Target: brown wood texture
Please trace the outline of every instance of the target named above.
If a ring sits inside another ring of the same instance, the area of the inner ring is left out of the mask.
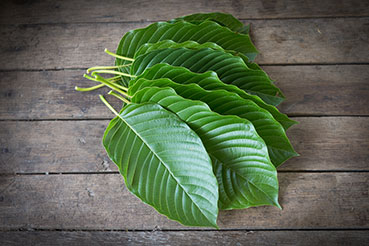
[[[111,113],[98,99],[98,94],[106,93],[107,89],[87,93],[75,92],[74,87],[78,85],[84,88],[95,84],[82,77],[85,70],[64,70],[62,71],[40,71],[0,72],[0,86],[2,90],[0,97],[0,119],[86,119],[107,118],[111,117]],[[265,70],[285,94],[286,100],[279,107],[282,112],[292,115],[369,115],[369,96],[369,65],[351,65],[337,66],[264,66]],[[119,102],[110,96],[111,102],[117,107],[121,107]]]
[[[72,232],[68,231],[42,231],[0,232],[0,244],[5,245],[25,245],[30,242],[32,242],[40,246],[59,245],[113,245],[117,244],[121,245],[140,246],[162,245],[185,246],[185,245],[200,246],[209,245],[212,241],[214,245],[231,246],[237,245],[264,246],[276,245],[287,246],[295,245],[304,246],[318,245],[322,246],[367,245],[369,242],[369,235],[368,231],[361,231],[356,231],[195,231],[142,231],[138,232],[126,231],[76,231]]]
[[[98,24],[71,24],[37,25],[6,26],[2,28],[0,39],[0,70],[27,69],[39,70],[48,69],[85,68],[96,65],[111,65],[114,60],[103,52],[104,48],[115,50],[123,34],[131,29],[146,26],[150,23],[100,23]],[[252,35],[256,46],[261,53],[257,58],[257,62],[263,64],[294,64],[298,63],[309,64],[346,63],[369,63],[369,58],[366,53],[369,49],[369,18],[328,18],[326,19],[257,20],[251,21],[252,27]]]
[[[153,2],[148,0],[130,1],[116,1],[112,0],[106,1],[72,1],[72,0],[56,2],[51,0],[45,1],[23,1],[25,0],[11,1],[1,1],[0,24],[49,23],[92,22],[113,22],[151,20],[149,21],[165,20],[197,12],[213,12],[217,11],[230,13],[239,18],[245,19],[252,18],[262,19],[269,18],[301,18],[347,16],[369,16],[369,5],[367,1],[359,0],[348,1],[338,0],[330,0],[326,1],[312,0],[308,1],[300,0],[274,1],[256,0],[219,0],[215,1],[199,0],[178,1],[172,0],[162,0]]]
[[[151,230],[157,228],[166,229],[190,229],[159,214],[151,207],[143,203],[129,192],[123,184],[123,178],[118,174],[106,174],[72,175],[37,175],[3,176],[0,182],[1,197],[0,210],[0,229],[4,230],[18,228],[59,229],[90,229]],[[317,229],[330,228],[353,229],[368,228],[369,205],[369,173],[279,173],[280,195],[279,200],[284,210],[269,206],[239,210],[221,211],[218,218],[218,224],[221,229]]]
[[[109,120],[99,121],[89,121],[35,121],[31,122],[23,121],[6,121],[0,122],[0,142],[1,146],[0,165],[0,173],[15,173],[76,172],[94,172],[117,171],[115,165],[109,160],[101,143],[101,139]],[[296,117],[300,124],[292,127],[288,132],[291,142],[300,156],[290,160],[280,167],[280,171],[335,170],[345,171],[356,170],[369,170],[368,164],[369,156],[368,150],[369,142],[368,136],[369,128],[369,117],[323,117]]]

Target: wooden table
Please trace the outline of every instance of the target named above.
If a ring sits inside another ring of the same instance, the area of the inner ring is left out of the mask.
[[[206,0],[166,1],[60,1],[48,1],[1,1],[0,74],[0,245],[52,245],[56,244],[97,245],[112,243],[129,245],[369,245],[369,15],[369,1],[349,1],[296,0],[278,1],[210,1]],[[113,59],[103,53],[104,47],[114,50],[123,34],[130,29],[143,27],[155,21],[168,19],[196,12],[222,11],[231,13],[252,26],[251,35],[261,53],[256,59],[285,93],[287,99],[279,109],[301,123],[287,132],[300,156],[289,161],[279,168],[281,211],[274,207],[262,207],[243,210],[221,212],[218,220],[221,230],[184,227],[160,215],[128,192],[115,166],[107,157],[101,143],[102,134],[112,115],[98,99],[97,95],[102,92],[82,93],[73,91],[75,85],[89,85],[82,75],[88,66],[112,64]]]

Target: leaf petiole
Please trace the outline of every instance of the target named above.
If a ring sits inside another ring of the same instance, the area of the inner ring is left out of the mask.
[[[127,67],[133,64],[131,62],[130,64],[126,64],[117,66],[98,66],[92,67],[88,69],[87,69],[86,73],[87,71],[87,74],[94,70],[103,69],[114,69],[123,67]]]
[[[116,110],[112,107],[102,95],[99,95],[100,100],[113,112],[116,116],[120,117],[120,116]]]
[[[130,104],[131,102],[127,100],[127,99],[111,90],[111,91],[108,92],[109,95],[112,95],[119,99],[125,103]]]
[[[75,90],[82,92],[92,91],[103,87],[105,86],[104,84],[100,84],[95,86],[84,88],[80,88],[82,87],[75,86]]]
[[[95,74],[94,77],[95,75],[96,81],[97,81],[107,86],[112,89],[129,98],[130,98],[127,93],[120,89],[121,86],[118,86],[118,85],[111,82],[98,75]],[[91,77],[85,74],[84,77],[89,78],[87,77],[91,78]],[[126,87],[125,90],[127,89]]]
[[[110,55],[119,59],[130,61],[134,62],[133,61],[136,59],[131,58],[118,55],[112,52],[105,48],[104,52]]]
[[[96,79],[96,78],[91,77],[85,74],[84,73],[84,77],[90,80],[101,83],[102,84],[100,84],[95,86],[84,88],[80,88],[82,87],[75,86],[75,90],[83,92],[96,90],[97,89],[101,88],[105,86],[106,85],[102,83],[101,82],[101,81]],[[118,80],[119,80],[120,76],[116,76],[105,80],[112,83],[114,83],[114,87],[115,86],[125,91],[128,91],[128,88],[125,87],[115,83],[114,82]]]
[[[121,75],[122,76],[134,78],[138,76],[128,74],[126,73],[116,71],[112,70],[94,70],[96,71],[92,72],[93,77],[96,74],[102,73],[111,74]]]

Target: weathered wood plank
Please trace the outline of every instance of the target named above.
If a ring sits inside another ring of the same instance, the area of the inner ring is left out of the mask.
[[[140,229],[151,230],[156,228],[167,229],[187,228],[157,213],[153,208],[144,204],[127,190],[123,184],[123,178],[118,174],[94,174],[92,175],[37,175],[3,176],[0,180],[0,229],[5,230],[20,228],[67,229],[114,229],[129,230]],[[361,229],[368,228],[369,205],[369,173],[281,173],[279,177],[280,183],[280,200],[283,210],[268,206],[243,210],[223,211],[219,214],[218,223],[221,229],[275,229],[279,228],[290,229],[307,229],[337,228],[346,229],[350,228]]]
[[[95,91],[83,93],[75,91],[74,87],[77,85],[83,87],[88,87],[97,84],[82,77],[86,70],[67,71],[50,71],[28,72],[0,72],[0,85],[2,89],[0,96],[0,119],[65,119],[108,118],[113,115],[100,100],[98,95],[109,92],[108,88],[102,89]],[[116,107],[120,107],[121,103],[113,97],[107,97]]]
[[[237,17],[245,19],[250,18],[294,18],[344,16],[369,16],[369,5],[367,1],[358,0],[344,1],[321,1],[317,0],[309,1],[300,0],[274,1],[246,0],[237,1],[225,0],[212,1],[200,0],[177,1],[173,0],[167,1],[150,1],[146,0],[134,1],[66,1],[57,2],[48,0],[50,1],[1,1],[0,24],[51,23],[92,22],[119,22],[123,21],[158,20],[165,20],[196,12],[209,12],[218,11],[232,13]]]
[[[287,98],[279,107],[280,111],[292,115],[368,115],[369,111],[369,77],[369,65],[333,65],[331,66],[265,66],[264,68],[276,82],[274,83],[281,88]]]
[[[201,246],[210,244],[227,246],[236,245],[256,245],[260,246],[279,245],[312,246],[310,245],[367,245],[369,242],[369,235],[368,231],[356,231],[168,231],[138,232],[112,231],[108,232],[102,231],[78,231],[74,232],[66,231],[46,231],[0,232],[0,244],[5,245],[25,245],[30,242],[34,243],[40,246],[45,245],[95,245],[107,245],[114,244],[135,246],[154,245],[186,245]]]
[[[1,145],[0,166],[0,173],[19,172],[75,172],[118,171],[114,164],[108,158],[102,145],[102,136],[109,122],[108,120],[105,121],[51,121],[29,122],[0,122],[0,141]]]
[[[116,167],[108,158],[101,144],[101,140],[108,121],[94,121],[64,121],[0,122],[0,173],[81,172],[92,172],[117,171]],[[300,117],[295,119],[301,123],[293,127],[287,132],[297,152],[301,155],[286,162],[279,170],[369,170],[368,164],[369,156],[368,150],[369,142],[369,117],[357,117],[353,118],[345,117]]]
[[[98,24],[72,24],[4,26],[0,38],[0,70],[25,69],[84,68],[98,64],[105,65],[112,64],[113,59],[102,52],[105,47],[115,50],[123,34],[128,30],[149,25],[142,23],[131,24],[123,23],[102,23]],[[369,18],[357,18],[331,19],[322,19],[280,20],[252,20],[252,37],[261,53],[257,58],[257,62],[267,64],[322,63],[365,63],[369,62],[367,54],[369,47]]]
[[[98,99],[97,95],[108,91],[103,90],[86,93],[81,93],[74,90],[74,85],[85,86],[91,86],[95,84],[81,77],[85,70],[66,70],[61,71],[5,72],[0,72],[0,86],[2,90],[0,97],[0,119],[86,119],[110,117],[111,113]],[[264,68],[276,82],[285,94],[287,99],[280,107],[281,111],[293,115],[369,115],[369,73],[369,65],[350,65],[336,66],[265,66]],[[115,106],[120,107],[118,101],[113,99]]]

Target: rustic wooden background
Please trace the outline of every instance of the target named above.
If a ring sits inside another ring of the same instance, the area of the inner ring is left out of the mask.
[[[237,0],[211,1],[207,0],[115,1],[53,1],[3,1],[0,6],[0,245],[51,245],[58,244],[95,245],[119,243],[123,245],[358,245],[369,245],[369,29],[369,1],[319,0],[289,0],[285,1]],[[143,27],[155,21],[169,19],[193,12],[228,11],[252,27],[252,37],[261,53],[256,59],[285,93],[287,99],[279,109],[301,123],[287,132],[300,156],[289,161],[279,169],[281,211],[274,207],[263,207],[234,211],[221,212],[219,218],[220,230],[189,228],[167,219],[129,193],[115,167],[108,159],[101,145],[101,138],[105,127],[113,116],[97,98],[99,92],[85,93],[74,92],[74,86],[89,84],[81,77],[86,68],[97,64],[112,65],[113,59],[102,52],[105,47],[114,50],[123,34],[130,29]]]

